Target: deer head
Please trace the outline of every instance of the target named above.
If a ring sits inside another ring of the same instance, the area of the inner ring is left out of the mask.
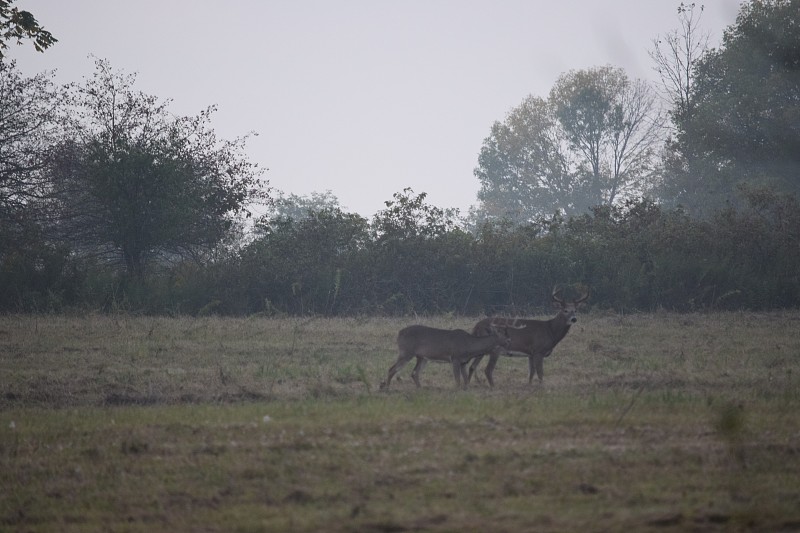
[[[565,323],[570,324],[577,322],[577,318],[576,313],[579,305],[583,303],[588,299],[589,295],[588,291],[581,297],[570,302],[566,302],[560,297],[561,289],[557,287],[555,287],[552,294],[553,305],[559,309],[559,314],[558,318],[562,319]]]
[[[498,338],[501,342],[501,346],[506,349],[510,347],[511,343],[511,338],[508,332],[508,327],[502,327],[492,324],[490,327],[490,332],[493,336]]]

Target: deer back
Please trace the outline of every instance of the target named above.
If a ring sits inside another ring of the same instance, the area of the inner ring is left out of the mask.
[[[564,337],[569,329],[569,324],[560,324],[558,317],[546,321],[542,320],[511,318],[486,318],[477,323],[472,330],[474,335],[486,335],[492,325],[499,327],[506,327],[510,342],[509,351],[526,353],[532,355],[549,351]]]
[[[403,329],[399,332],[397,341],[399,349],[406,353],[426,358],[447,360],[454,355],[468,355],[473,354],[477,355],[489,351],[501,342],[493,332],[488,336],[479,337],[460,329],[452,330],[447,330],[418,325],[414,325]]]

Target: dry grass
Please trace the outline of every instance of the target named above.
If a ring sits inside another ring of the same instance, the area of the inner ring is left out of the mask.
[[[497,366],[494,391],[479,382],[466,391],[456,391],[447,365],[428,365],[419,391],[408,378],[384,392],[376,389],[395,357],[395,332],[415,320],[383,319],[146,318],[123,316],[51,317],[8,316],[0,318],[0,530],[405,531],[409,530],[536,531],[599,530],[791,530],[800,528],[800,383],[800,312],[694,315],[585,315],[545,363],[545,384],[526,387],[527,361],[503,358]],[[438,317],[422,321],[434,326],[469,328],[475,319]]]

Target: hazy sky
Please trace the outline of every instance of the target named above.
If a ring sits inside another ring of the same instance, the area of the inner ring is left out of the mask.
[[[93,73],[91,54],[109,60],[114,69],[138,74],[137,89],[173,102],[171,109],[175,114],[194,115],[213,103],[220,106],[211,123],[220,138],[232,139],[253,130],[259,134],[248,143],[250,159],[271,170],[265,174],[272,187],[300,195],[331,190],[345,208],[369,217],[406,186],[428,194],[429,202],[439,207],[458,207],[464,214],[475,201],[479,183],[473,175],[479,150],[492,125],[530,94],[546,97],[558,76],[566,71],[608,64],[623,67],[631,78],[655,79],[648,53],[654,38],[678,27],[677,1],[667,0],[242,0],[214,1],[204,0],[17,0],[14,6],[31,11],[60,42],[41,55],[30,46],[11,46],[8,54],[26,75],[56,68],[58,82],[79,81]],[[702,23],[714,47],[720,42],[723,29],[735,21],[739,0],[706,0]]]

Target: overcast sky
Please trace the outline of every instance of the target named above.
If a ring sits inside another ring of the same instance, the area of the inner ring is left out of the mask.
[[[80,81],[92,75],[94,64],[89,54],[109,60],[114,69],[137,74],[137,89],[164,99],[173,98],[172,113],[193,116],[213,103],[220,106],[211,123],[220,138],[232,139],[252,131],[259,134],[247,144],[251,160],[266,168],[271,187],[300,195],[331,190],[345,208],[369,217],[406,186],[428,194],[428,201],[439,207],[457,207],[464,213],[475,202],[478,184],[473,172],[481,145],[493,124],[530,94],[546,97],[558,76],[566,71],[608,64],[624,68],[631,78],[655,79],[648,53],[654,38],[678,27],[677,8],[680,2],[671,0],[246,0],[136,0],[16,0],[14,6],[30,11],[60,42],[41,55],[29,45],[10,47],[8,54],[26,75],[56,68],[58,82]],[[706,0],[702,24],[716,47],[724,29],[735,21],[739,0]]]

